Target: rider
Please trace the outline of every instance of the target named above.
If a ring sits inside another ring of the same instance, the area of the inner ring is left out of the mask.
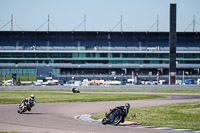
[[[116,110],[119,109],[123,112],[124,112],[124,118],[127,116],[129,111],[130,105],[129,103],[125,103],[125,105],[123,106],[115,107],[114,109],[110,109],[110,113],[108,114],[110,114]],[[124,119],[121,121],[124,122]]]
[[[79,93],[79,89],[75,88],[73,88],[71,89],[73,93]]]
[[[36,101],[35,102],[35,97],[32,93],[31,96],[25,99],[25,103],[28,109],[28,111],[31,111],[31,107],[33,107],[34,106]]]

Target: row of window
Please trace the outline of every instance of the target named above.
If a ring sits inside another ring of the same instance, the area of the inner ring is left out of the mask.
[[[169,54],[167,53],[0,53],[0,58],[169,58]],[[177,53],[177,58],[200,58],[200,53]]]
[[[5,69],[0,69],[0,75],[8,75],[12,74],[25,75],[35,75],[36,74],[36,70],[34,69],[13,69],[3,68]]]
[[[14,64],[23,63],[41,63],[45,64],[58,63],[63,63],[80,64],[86,64],[90,63],[95,64],[100,64],[98,63],[103,64],[169,64],[169,60],[0,60],[0,63],[16,63]],[[177,60],[177,63],[180,64],[200,64],[200,60]]]

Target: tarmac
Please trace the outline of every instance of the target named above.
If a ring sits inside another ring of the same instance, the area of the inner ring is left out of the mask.
[[[127,126],[121,126],[103,125],[91,122],[86,122],[78,119],[78,120],[73,117],[84,114],[89,114],[97,112],[107,112],[110,108],[114,108],[115,106],[124,105],[124,103],[129,102],[132,108],[136,108],[143,107],[160,105],[178,103],[189,102],[200,101],[200,94],[198,93],[145,93],[141,92],[137,93],[133,92],[127,92],[130,94],[154,94],[159,95],[166,96],[166,98],[156,99],[143,100],[127,101],[115,101],[93,102],[87,102],[65,103],[36,103],[35,107],[33,107],[31,112],[29,112],[22,114],[17,114],[18,104],[0,105],[0,131],[15,132],[31,132],[42,133],[46,132],[55,133],[176,133],[176,130],[158,130],[150,128],[131,127]],[[119,92],[122,94],[127,94],[128,93],[123,92],[123,93]],[[187,133],[191,131],[183,131]]]

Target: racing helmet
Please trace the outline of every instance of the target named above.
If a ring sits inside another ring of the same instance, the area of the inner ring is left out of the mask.
[[[31,98],[34,99],[36,97],[32,94],[31,93]]]
[[[125,103],[125,106],[128,110],[130,108],[130,104],[129,103]]]

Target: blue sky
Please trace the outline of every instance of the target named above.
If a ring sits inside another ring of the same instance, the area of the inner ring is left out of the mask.
[[[155,21],[156,23],[157,15],[159,15],[159,31],[169,31],[169,7],[170,3],[177,3],[177,31],[184,31],[193,20],[193,15],[195,15],[196,21],[200,24],[200,0],[0,0],[0,28],[4,25],[10,20],[12,12],[14,16],[14,30],[34,31],[44,23],[47,19],[48,13],[50,16],[50,20],[54,25],[50,24],[50,30],[67,31],[71,31],[75,29],[83,20],[85,13],[87,18],[86,27],[86,31],[110,31],[120,20],[121,14],[123,18],[122,27],[123,25],[123,31],[148,31]],[[82,24],[76,31],[84,31],[84,26]],[[10,25],[8,25],[1,30],[10,30]],[[38,30],[47,30],[47,25],[45,25]],[[196,30],[200,32],[200,25],[197,24],[196,25]],[[120,31],[120,25],[113,30],[114,31]],[[150,31],[156,31],[156,26],[153,26]],[[188,31],[192,31],[192,26],[187,30]]]

